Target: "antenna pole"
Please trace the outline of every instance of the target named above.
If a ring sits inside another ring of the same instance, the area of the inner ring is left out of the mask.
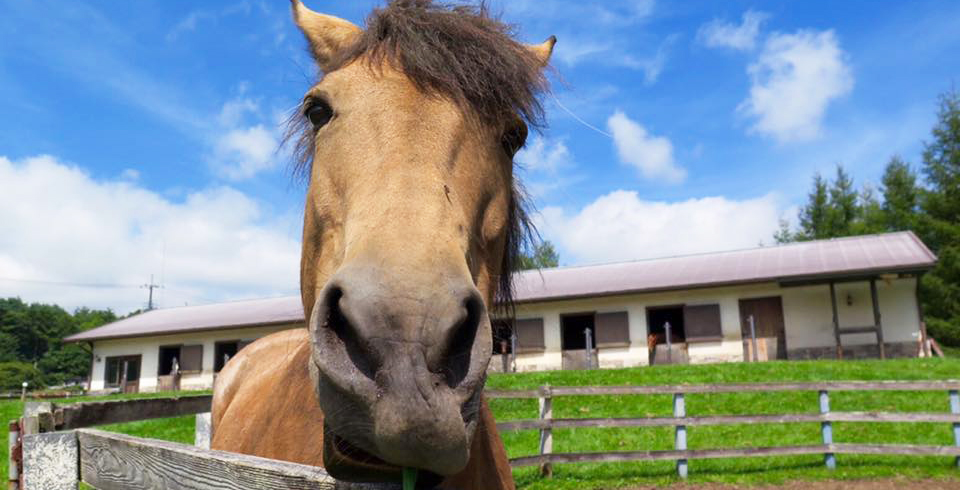
[[[151,273],[149,284],[145,284],[140,287],[145,288],[149,290],[148,297],[148,302],[147,309],[148,311],[154,309],[153,298],[153,290],[157,288],[163,287],[154,283],[154,277]]]

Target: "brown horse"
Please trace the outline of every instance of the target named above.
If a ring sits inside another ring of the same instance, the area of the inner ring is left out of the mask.
[[[301,293],[308,329],[270,335],[247,347],[220,373],[214,394],[214,448],[326,467],[336,478],[354,481],[400,481],[402,467],[419,468],[421,485],[473,490],[514,489],[506,454],[482,392],[492,348],[489,308],[509,303],[512,264],[527,230],[522,204],[514,183],[512,158],[527,136],[527,123],[539,123],[543,112],[537,97],[547,87],[543,73],[555,40],[529,47],[512,39],[510,27],[489,16],[484,8],[438,6],[427,0],[396,0],[370,14],[365,31],[344,20],[314,12],[293,0],[294,16],[324,77],[307,92],[295,121],[302,173],[308,177],[301,269]]]

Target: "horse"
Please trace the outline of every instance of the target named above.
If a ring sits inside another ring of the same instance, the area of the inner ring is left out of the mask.
[[[335,479],[358,482],[399,482],[406,468],[419,471],[419,486],[475,490],[514,489],[509,463],[491,412],[482,394],[492,350],[491,310],[511,304],[511,271],[531,230],[513,168],[513,158],[526,139],[528,127],[543,123],[541,96],[547,89],[545,73],[556,38],[532,46],[515,41],[513,28],[490,15],[485,6],[441,6],[429,0],[395,0],[371,12],[363,29],[345,20],[312,11],[297,0],[292,0],[293,19],[305,37],[322,76],[306,93],[291,121],[289,136],[298,162],[294,168],[307,181],[300,278],[306,327],[265,336],[239,352],[217,376],[212,409],[212,448],[324,467]]]

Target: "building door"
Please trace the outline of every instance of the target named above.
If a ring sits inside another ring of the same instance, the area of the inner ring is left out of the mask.
[[[107,357],[106,364],[105,382],[106,386],[118,388],[122,393],[137,393],[139,388],[141,358],[140,354],[135,356],[129,356]]]
[[[743,351],[745,360],[764,360],[787,359],[785,328],[781,296],[760,298],[740,299],[739,304],[742,337],[744,341]],[[750,322],[751,317],[753,318],[755,334],[757,339],[757,348],[755,354],[751,337]]]
[[[595,314],[591,313],[561,315],[561,335],[562,369],[585,369],[589,367],[598,368],[598,355],[596,345]],[[591,339],[591,345],[588,352],[587,339],[587,330]]]

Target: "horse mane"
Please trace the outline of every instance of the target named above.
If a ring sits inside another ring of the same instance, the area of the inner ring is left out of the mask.
[[[328,65],[327,71],[333,71],[362,58],[372,67],[387,65],[405,74],[421,92],[447,97],[486,124],[494,124],[517,115],[534,128],[543,127],[544,111],[539,96],[549,88],[540,62],[529,49],[514,39],[515,28],[490,15],[488,8],[483,0],[477,5],[452,5],[435,3],[431,0],[393,0],[385,7],[374,9],[366,20],[366,26],[357,40]],[[518,269],[520,255],[539,237],[528,215],[528,201],[519,180],[514,179],[509,207],[506,243],[493,307],[510,316],[514,313],[512,273]],[[314,138],[309,124],[298,108],[290,117],[286,141],[294,141],[295,172],[302,176],[308,175],[314,151]]]

